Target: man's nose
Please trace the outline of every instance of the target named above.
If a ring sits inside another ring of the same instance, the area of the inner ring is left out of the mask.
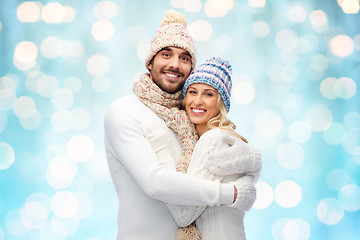
[[[170,67],[177,69],[179,69],[180,63],[179,58],[174,56],[170,59]]]

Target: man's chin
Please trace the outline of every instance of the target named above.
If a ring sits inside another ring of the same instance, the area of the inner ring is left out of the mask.
[[[163,86],[159,88],[163,89],[162,90],[168,93],[173,94],[181,90],[183,88],[181,87],[175,87]]]

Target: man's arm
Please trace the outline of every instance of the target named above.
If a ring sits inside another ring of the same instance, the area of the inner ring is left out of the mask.
[[[213,206],[223,204],[229,204],[233,203],[234,191],[232,184],[224,184],[207,180],[203,180],[167,169],[159,163],[158,159],[149,142],[143,136],[140,127],[140,121],[128,114],[125,109],[121,109],[111,106],[107,111],[105,117],[105,135],[107,139],[108,148],[116,158],[123,165],[145,193],[149,196],[155,199],[173,204],[199,206]]]

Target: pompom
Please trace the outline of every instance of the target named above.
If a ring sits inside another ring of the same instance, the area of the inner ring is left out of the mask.
[[[221,57],[213,57],[211,58],[206,60],[206,62],[216,62],[228,69],[229,72],[232,73],[232,66],[231,66],[229,61],[228,60]]]
[[[187,26],[187,21],[185,16],[180,13],[173,10],[168,10],[164,15],[162,19],[161,24],[160,26],[163,27],[164,25],[168,25],[174,23],[178,23],[184,26],[185,29]]]

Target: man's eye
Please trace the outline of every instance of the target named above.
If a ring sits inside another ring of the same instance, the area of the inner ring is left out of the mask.
[[[163,53],[164,58],[165,57],[169,57],[171,55],[167,53]]]
[[[182,57],[181,60],[186,61],[190,61],[190,58],[188,57]]]

